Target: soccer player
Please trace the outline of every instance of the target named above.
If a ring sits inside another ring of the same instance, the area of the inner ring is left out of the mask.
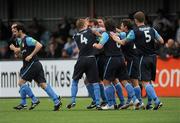
[[[100,84],[101,99],[102,98],[101,106],[105,106],[107,103],[107,101],[106,96],[104,91],[103,76],[105,67],[105,63],[106,57],[104,53],[104,49],[100,49],[96,55],[98,67],[99,73],[99,77],[101,81]],[[99,37],[101,37],[101,35],[104,31],[105,33],[105,27],[103,18],[99,18],[97,19],[95,20],[95,19],[90,20],[91,23],[88,23],[92,26],[88,26],[92,28],[90,29],[94,31],[92,32],[97,32],[99,33],[94,33]],[[113,81],[114,87],[115,89],[118,97],[121,103],[118,106],[119,108],[124,105],[125,99],[124,101],[124,96],[123,96],[121,84],[118,79],[116,79]],[[91,109],[95,107],[95,104],[93,100],[92,103],[86,108]],[[87,90],[91,90],[92,87],[88,84],[88,86],[85,86],[89,89]],[[92,95],[92,99],[94,97],[93,94],[89,94]],[[96,23],[97,23],[98,22],[98,27],[97,25]],[[88,91],[91,92],[93,91]],[[96,22],[96,21],[97,20],[98,21]]]
[[[96,109],[100,110],[101,109],[100,104],[100,92],[98,75],[98,71],[95,54],[96,53],[94,48],[92,46],[96,41],[96,35],[93,34],[92,30],[88,28],[88,24],[85,19],[78,19],[76,23],[77,28],[79,32],[76,34],[73,37],[77,44],[79,49],[80,50],[78,59],[75,65],[74,70],[72,83],[71,90],[71,103],[67,105],[68,110],[69,109],[76,106],[76,97],[78,90],[78,82],[81,78],[84,72],[86,75],[87,79],[89,83],[90,84],[92,85],[95,99],[96,107]]]
[[[92,103],[91,101],[90,105],[87,106],[87,109],[91,109],[96,107],[96,101],[93,88],[93,85],[90,83],[89,82],[87,79],[87,76],[84,81],[85,84],[89,94],[92,99]],[[101,30],[99,30],[98,25],[98,23],[96,19],[94,18],[91,19],[87,18],[85,20],[88,26],[88,28],[92,30],[92,31],[97,37],[101,35],[101,33],[100,35]],[[101,102],[101,105],[105,105],[106,103],[106,99],[104,93],[104,88],[101,88],[104,86],[100,83],[99,82],[100,90],[102,92],[100,92],[103,102]],[[98,60],[99,61],[97,57],[98,51],[96,51],[96,55],[95,55],[97,59],[98,69],[99,71],[99,76],[100,76],[102,70],[99,68],[99,66],[98,62],[99,64]]]
[[[42,47],[42,43],[41,45],[39,42],[25,34],[25,28],[23,24],[18,22],[16,23],[15,23],[11,26],[12,32],[14,37],[16,37],[19,47],[15,47],[12,43],[10,46],[10,49],[14,51],[15,55],[17,55],[20,53],[22,54],[23,62],[23,66],[20,71],[20,77],[21,77],[18,83],[19,87],[20,85],[20,90],[19,90],[22,101],[21,102],[18,106],[14,107],[14,109],[20,110],[25,108],[26,106],[27,108],[26,99],[26,95],[28,95],[32,100],[32,104],[30,108],[29,107],[30,110],[36,107],[40,102],[34,95],[31,90],[27,83],[27,81],[30,81],[35,80],[41,88],[45,90],[47,94],[51,97],[54,103],[54,111],[60,110],[59,109],[61,105],[62,105],[60,99],[60,98],[53,90],[49,84],[47,84],[44,75],[44,71],[42,65],[39,61],[37,55],[37,54]]]
[[[101,106],[105,106],[107,104],[107,100],[105,95],[103,81],[102,83],[103,78],[104,66],[105,61],[105,57],[103,49],[102,50],[98,50],[96,54],[97,63],[98,67],[99,75],[98,75],[100,80],[102,81],[99,83],[100,89],[101,98],[102,98]],[[102,18],[97,18],[99,19],[93,19],[91,20],[90,18],[91,26],[91,30],[96,33],[99,33],[96,35],[98,39],[105,30],[104,23],[104,22]],[[95,103],[93,100],[90,105],[86,108],[89,109],[91,109],[95,107]],[[90,85],[89,88],[90,89],[92,90],[92,88]],[[92,96],[93,98],[93,94],[91,94]],[[94,23],[94,24],[92,23],[93,21]]]
[[[102,104],[105,104],[101,106],[105,106],[105,105],[107,101],[107,99],[105,100],[104,88],[103,81],[103,76],[105,67],[105,63],[106,57],[104,53],[104,51],[102,48],[101,51],[98,57],[98,61],[99,73],[100,78],[102,81],[100,84],[101,96],[103,100]],[[120,109],[120,107],[124,105],[125,100],[123,95],[122,90],[121,84],[118,79],[115,79],[113,82],[115,89],[117,95],[120,101],[120,104],[118,104],[118,108]],[[106,31],[104,22],[103,18],[98,17],[100,18],[97,19],[98,23],[99,29],[101,32],[101,34]]]
[[[122,82],[126,89],[128,93],[132,97],[134,105],[135,105],[137,109],[139,105],[139,102],[136,97],[133,89],[132,85],[127,82],[127,81],[129,78],[125,64],[124,59],[124,57],[121,50],[120,45],[119,45],[114,41],[111,40],[113,39],[109,37],[110,32],[116,32],[116,24],[113,19],[108,19],[105,23],[106,32],[103,33],[101,39],[99,43],[94,43],[93,46],[94,47],[98,49],[102,49],[104,46],[104,50],[106,58],[107,58],[105,68],[103,80],[103,82],[105,86],[105,93],[107,97],[108,102],[109,103],[105,106],[101,108],[105,110],[110,109],[115,109],[116,107],[115,94],[115,90],[111,82],[115,80],[117,77]]]
[[[115,40],[113,41],[115,41],[120,44],[123,45],[129,41],[134,41],[134,42],[136,46],[139,58],[139,68],[140,76],[139,78],[142,82],[148,96],[149,97],[154,100],[155,104],[154,108],[152,109],[156,110],[160,108],[164,104],[162,104],[157,96],[155,91],[153,87],[150,83],[150,82],[155,80],[156,72],[156,63],[157,59],[155,49],[155,43],[159,43],[162,44],[165,42],[155,29],[145,25],[145,16],[143,12],[139,11],[134,14],[135,25],[136,23],[137,27],[138,28],[133,29],[133,31],[130,31],[130,32],[125,39],[121,40],[115,35],[110,36]],[[147,104],[147,110],[150,105],[151,104]]]
[[[135,94],[137,98],[140,102],[140,108],[145,109],[144,104],[142,101],[141,93],[141,89],[139,85],[138,79],[139,75],[139,63],[137,51],[136,46],[132,40],[130,43],[129,41],[126,45],[122,46],[121,47],[127,63],[126,67],[127,65],[128,75],[130,76],[130,80],[128,81],[132,82],[134,88]],[[124,39],[128,33],[132,30],[133,26],[130,20],[131,19],[123,19],[121,23],[120,28],[122,32],[120,33],[119,34],[120,39]],[[121,108],[128,108],[131,104],[131,98],[128,98],[127,103],[126,101],[126,106]]]

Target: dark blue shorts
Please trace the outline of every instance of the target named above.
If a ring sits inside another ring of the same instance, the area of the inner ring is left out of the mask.
[[[106,63],[105,66],[104,77],[103,75],[104,79],[111,81],[112,81],[117,78],[120,80],[128,80],[129,78],[126,65],[125,66],[125,61],[123,57],[107,57]]]
[[[106,56],[104,55],[99,55],[97,56],[96,56],[98,68],[99,74],[99,79],[102,80],[103,80],[104,70],[105,70]]]
[[[35,61],[37,62],[32,62],[27,65],[22,67],[20,71],[20,74],[21,78],[27,81],[32,82],[30,81],[35,80],[38,84],[41,83],[47,82],[46,81],[44,75],[44,71],[42,65],[39,61]]]
[[[89,83],[95,83],[99,82],[98,71],[97,62],[95,57],[88,57],[82,56],[79,58],[78,59],[74,67],[73,79],[76,80],[77,80],[81,79],[84,73],[86,74],[86,77]]]
[[[127,66],[128,74],[131,80],[132,79],[139,79],[139,61],[138,57],[135,57],[130,60],[127,60]]]
[[[139,64],[139,79],[142,81],[155,81],[156,75],[156,65],[157,59],[156,55],[152,55],[154,56],[142,56],[138,59],[140,59]]]

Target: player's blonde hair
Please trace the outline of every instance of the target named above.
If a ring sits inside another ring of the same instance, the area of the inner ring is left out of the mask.
[[[87,23],[86,20],[87,22],[87,20],[80,18],[82,19],[78,19],[76,22],[76,27],[79,29],[83,28]]]

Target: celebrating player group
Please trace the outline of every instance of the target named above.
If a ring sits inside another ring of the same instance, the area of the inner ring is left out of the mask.
[[[66,107],[70,109],[76,106],[76,97],[78,90],[78,82],[84,73],[86,74],[85,84],[92,101],[86,109],[109,110],[117,109],[121,110],[129,108],[131,106],[136,110],[140,109],[153,110],[158,110],[163,104],[158,98],[151,82],[155,80],[156,72],[156,46],[164,43],[162,38],[155,29],[149,26],[145,25],[145,16],[143,12],[139,11],[134,14],[134,20],[126,19],[122,20],[120,25],[117,28],[117,25],[113,19],[106,19],[104,22],[103,18],[91,19],[85,19],[81,18],[76,21],[76,26],[78,31],[73,37],[73,39],[77,44],[79,51],[79,56],[75,65],[72,79],[71,92],[71,101]],[[14,51],[16,57],[22,56],[23,61],[23,65],[20,71],[20,77],[19,83],[21,100],[20,104],[13,108],[17,110],[27,109],[26,96],[27,94],[32,100],[32,104],[29,109],[30,110],[34,109],[40,102],[38,98],[35,97],[30,87],[28,86],[27,81],[31,81],[34,80],[52,99],[54,103],[54,111],[58,111],[62,105],[60,96],[56,94],[50,85],[45,82],[44,71],[42,65],[39,61],[37,55],[42,46],[39,42],[25,34],[25,30],[23,24],[19,23],[14,23],[12,26],[12,30],[13,36],[16,42],[10,45],[10,49]],[[140,82],[145,89],[147,94],[148,100],[146,106],[143,102],[141,95],[141,89],[139,84]],[[128,96],[126,102],[122,92],[122,86],[126,89]],[[121,103],[116,103],[116,94],[120,102]]]

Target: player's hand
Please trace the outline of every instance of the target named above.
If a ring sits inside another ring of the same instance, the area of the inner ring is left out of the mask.
[[[22,54],[20,53],[16,54],[14,54],[14,57],[17,58],[22,58]]]
[[[10,49],[14,51],[15,54],[19,54],[20,50],[20,48],[15,47],[12,43],[9,47]]]
[[[13,50],[14,51],[15,46],[12,44],[9,46],[10,50]]]
[[[92,30],[92,31],[96,36],[101,37],[102,36],[98,31]]]
[[[32,58],[32,56],[30,55],[26,57],[25,60],[29,62]]]
[[[19,55],[18,54],[14,54],[15,59],[16,58],[19,58]]]
[[[96,48],[97,43],[94,43],[93,46],[94,47]]]
[[[119,36],[115,33],[114,32],[110,32],[110,35],[113,40],[116,41],[120,40]]]
[[[19,48],[14,48],[14,52],[15,54],[19,54],[20,52]]]
[[[122,30],[118,28],[116,28],[116,31],[120,33],[121,31],[122,33]]]

